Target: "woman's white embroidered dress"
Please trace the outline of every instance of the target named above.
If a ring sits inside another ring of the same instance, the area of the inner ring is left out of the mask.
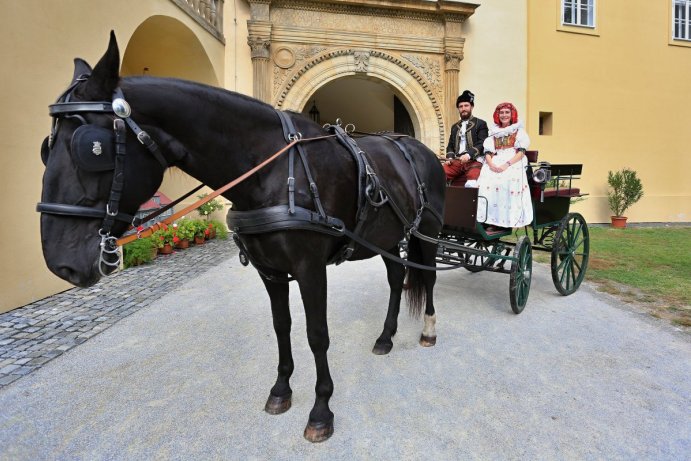
[[[533,215],[531,196],[526,174],[526,169],[528,162],[524,154],[522,159],[508,167],[505,171],[498,173],[492,172],[485,161],[478,179],[478,202],[477,221],[507,228],[516,227],[521,227],[532,223]],[[520,121],[503,129],[495,124],[491,129],[483,145],[485,154],[496,154],[492,159],[494,165],[501,166],[513,158],[518,148],[525,149],[529,148],[530,140]]]

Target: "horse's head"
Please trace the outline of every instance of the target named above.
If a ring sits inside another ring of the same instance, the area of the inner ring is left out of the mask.
[[[75,59],[75,68],[72,83],[50,108],[53,124],[50,136],[42,143],[41,154],[45,168],[41,201],[36,209],[41,212],[41,236],[44,258],[50,270],[59,277],[75,285],[83,287],[93,285],[100,277],[115,270],[118,262],[115,239],[124,233],[141,203],[148,199],[160,184],[166,164],[159,152],[152,154],[142,145],[148,140],[146,134],[137,136],[139,128],[130,117],[130,109],[119,88],[119,52],[113,32],[105,54],[93,69],[81,59]]]

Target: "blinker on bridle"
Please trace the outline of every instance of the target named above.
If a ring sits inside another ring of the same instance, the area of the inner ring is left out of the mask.
[[[38,202],[36,209],[39,213],[86,218],[103,218],[103,223],[99,230],[100,242],[99,272],[105,276],[103,266],[118,267],[120,263],[120,256],[117,249],[117,239],[111,235],[111,230],[116,220],[134,225],[134,216],[118,211],[124,185],[124,166],[126,150],[126,124],[130,128],[137,138],[149,151],[165,169],[169,166],[156,144],[147,133],[143,130],[130,118],[131,109],[119,87],[115,89],[112,101],[69,101],[76,87],[89,78],[89,74],[83,74],[76,79],[49,109],[49,114],[53,119],[47,148],[52,149],[59,127],[60,118],[76,118],[84,125],[90,125],[81,114],[88,113],[114,114],[113,127],[115,152],[113,180],[108,202],[105,209],[66,204]],[[102,146],[94,144],[92,154],[100,155]],[[106,255],[115,256],[115,262],[107,261]]]

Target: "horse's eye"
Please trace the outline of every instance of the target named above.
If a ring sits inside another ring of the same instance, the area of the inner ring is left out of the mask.
[[[50,152],[49,145],[48,147],[49,138],[47,137],[43,140],[41,148],[41,158],[44,165],[45,166],[47,166],[48,157]]]

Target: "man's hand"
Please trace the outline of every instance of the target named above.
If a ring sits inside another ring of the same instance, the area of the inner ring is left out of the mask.
[[[469,161],[470,159],[470,155],[466,153],[457,158],[462,162],[460,163],[465,163]]]

